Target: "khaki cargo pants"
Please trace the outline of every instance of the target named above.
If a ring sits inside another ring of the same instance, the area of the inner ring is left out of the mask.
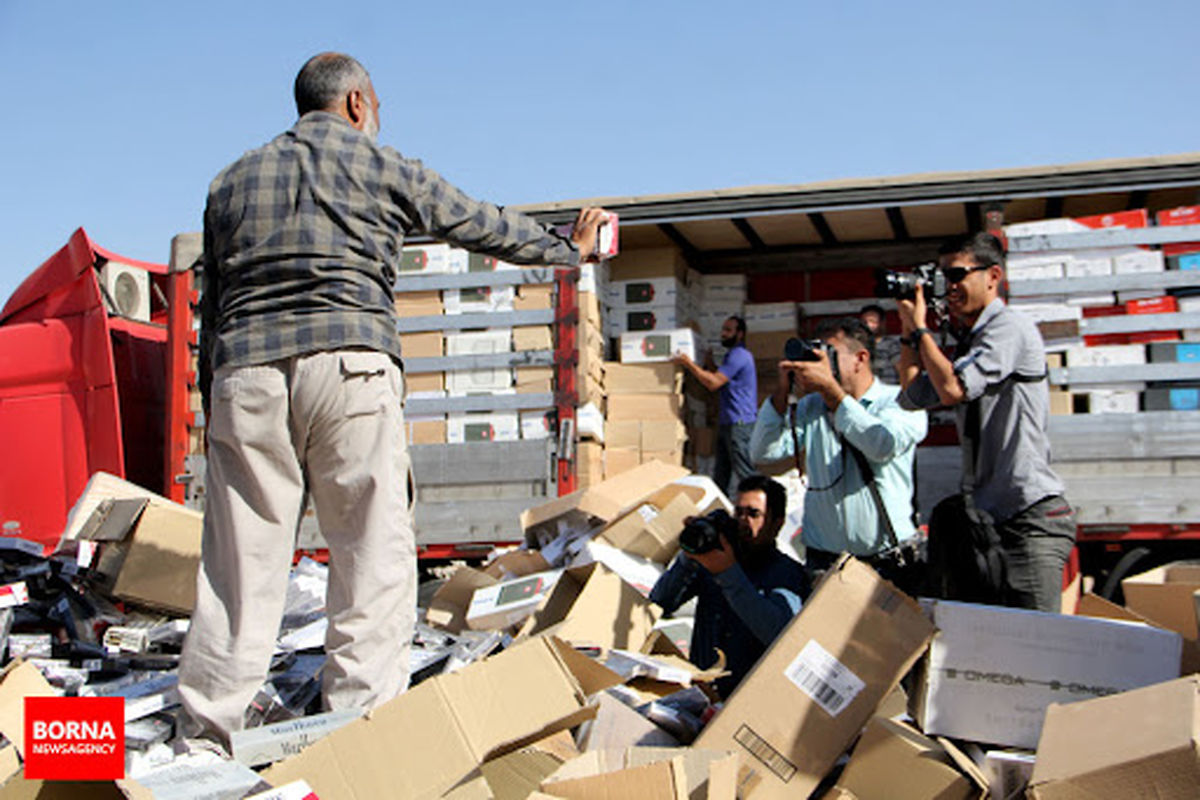
[[[228,747],[229,732],[242,729],[245,710],[266,677],[279,629],[297,532],[307,490],[312,492],[319,524],[330,550],[323,694],[326,708],[375,707],[407,688],[409,676],[409,651],[415,621],[416,559],[411,513],[410,464],[402,415],[403,379],[400,369],[388,355],[364,349],[309,354],[256,366],[218,369],[213,378],[208,436],[206,503],[197,603],[182,655],[179,690],[188,716],[182,733],[218,740]]]

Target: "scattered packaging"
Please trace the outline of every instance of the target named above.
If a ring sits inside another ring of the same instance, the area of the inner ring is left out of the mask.
[[[970,760],[946,741],[935,741],[908,724],[875,716],[869,721],[837,783],[837,787],[860,800],[926,800],[931,797],[940,800],[982,800],[987,786],[986,778]]]
[[[626,649],[639,647],[650,634],[658,618],[657,608],[639,592],[602,564],[567,569],[559,579],[542,606],[522,628],[521,635],[535,637],[541,634],[549,634],[575,645]]]
[[[466,614],[466,625],[475,630],[488,630],[506,628],[520,623],[534,613],[562,577],[562,570],[552,570],[521,577],[476,589]]]

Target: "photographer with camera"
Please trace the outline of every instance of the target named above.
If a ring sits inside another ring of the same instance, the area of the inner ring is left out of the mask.
[[[943,285],[918,280],[899,302],[904,337],[900,365],[901,403],[909,408],[954,407],[963,451],[963,492],[939,503],[930,518],[930,590],[938,596],[1056,612],[1060,610],[1063,570],[1074,544],[1075,528],[1073,509],[1063,496],[1064,486],[1051,467],[1048,435],[1049,403],[1044,343],[1033,321],[1009,308],[999,296],[1004,274],[1004,249],[997,237],[983,232],[949,243],[941,250],[940,269]],[[926,297],[943,291],[959,342],[951,359],[941,351],[927,327]]]
[[[697,666],[704,670],[717,664],[719,650],[724,654],[730,675],[715,682],[721,697],[726,699],[797,612],[809,592],[809,582],[802,566],[776,549],[776,538],[786,515],[786,492],[780,483],[761,475],[753,475],[739,482],[733,518],[722,509],[688,520],[680,537],[681,553],[654,586],[649,597],[669,615],[694,596],[698,598],[689,658]]]
[[[761,407],[751,442],[752,455],[757,462],[777,460],[803,452],[808,480],[801,534],[807,567],[814,576],[825,571],[841,553],[848,552],[865,561],[904,590],[912,592],[920,586],[922,556],[917,546],[912,504],[914,451],[927,432],[926,414],[903,410],[897,403],[898,387],[882,384],[872,373],[873,336],[863,323],[854,317],[824,321],[817,329],[817,341],[789,340],[787,358],[779,363],[780,382],[772,396]],[[789,397],[794,386],[802,395],[789,412]]]
[[[710,392],[719,392],[718,432],[712,478],[723,493],[730,494],[731,477],[733,486],[755,472],[749,456],[750,435],[755,422],[757,395],[757,374],[753,356],[745,346],[747,328],[744,319],[738,316],[731,316],[723,323],[720,342],[728,350],[720,367],[714,370],[708,370],[695,363],[688,355],[679,352],[671,359],[674,363],[685,368]]]

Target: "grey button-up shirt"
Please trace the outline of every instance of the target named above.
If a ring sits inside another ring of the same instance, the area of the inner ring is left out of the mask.
[[[954,368],[965,391],[965,400],[956,407],[956,422],[960,439],[964,438],[968,403],[979,401],[980,436],[975,455],[974,499],[977,506],[989,512],[997,522],[1007,520],[1040,500],[1064,492],[1063,484],[1050,465],[1050,447],[1047,431],[1049,416],[1048,381],[1021,382],[1013,376],[1032,378],[1046,373],[1044,343],[1033,321],[997,299],[988,305],[955,353]],[[927,374],[922,373],[901,396],[901,405],[908,408],[931,408],[941,404]]]

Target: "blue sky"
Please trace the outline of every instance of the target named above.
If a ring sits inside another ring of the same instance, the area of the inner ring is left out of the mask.
[[[82,225],[101,245],[131,257],[165,262],[174,233],[199,230],[206,185],[220,167],[292,124],[291,80],[308,55],[328,48],[351,52],[370,69],[383,104],[381,141],[428,163],[473,195],[505,204],[612,195],[651,194],[828,179],[1047,164],[1197,151],[1200,81],[1193,57],[1200,3],[1030,2],[989,3],[787,2],[490,2],[428,3],[111,2],[102,3],[0,0],[0,86],[7,110],[0,138],[0,304],[26,275]]]

